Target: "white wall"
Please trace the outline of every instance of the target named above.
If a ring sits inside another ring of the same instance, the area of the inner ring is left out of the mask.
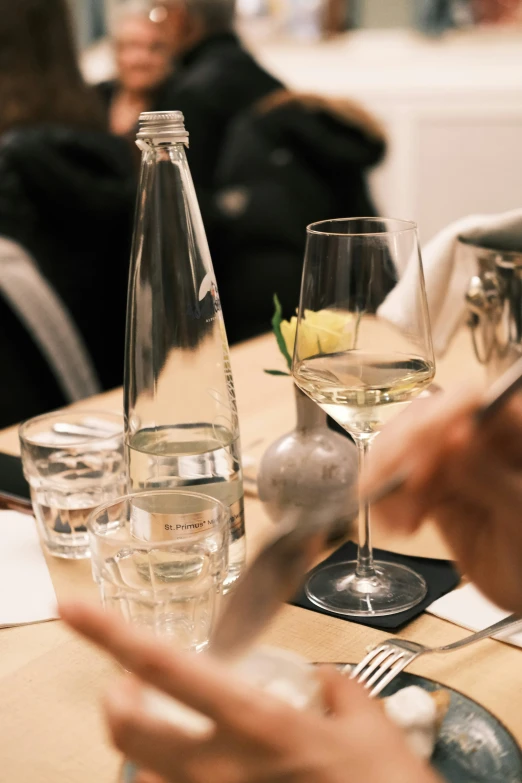
[[[389,134],[389,153],[385,163],[372,178],[374,193],[381,211],[391,216],[417,220],[424,242],[450,221],[471,213],[502,211],[522,206],[522,34],[480,33],[455,34],[434,42],[413,32],[363,30],[332,42],[305,47],[293,45],[263,45],[256,50],[263,63],[294,89],[359,100],[383,120]]]

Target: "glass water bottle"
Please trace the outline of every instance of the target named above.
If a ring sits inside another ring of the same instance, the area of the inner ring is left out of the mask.
[[[142,153],[142,161],[131,267],[127,324],[125,375],[126,440],[130,489],[190,487],[219,499],[229,508],[231,533],[230,568],[226,590],[238,579],[245,560],[244,500],[238,416],[225,327],[214,273],[203,223],[185,152],[189,138],[181,112],[150,112],[141,115],[137,143]]]

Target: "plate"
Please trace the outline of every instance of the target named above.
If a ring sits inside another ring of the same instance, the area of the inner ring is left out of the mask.
[[[448,783],[522,783],[522,752],[514,738],[496,717],[476,702],[451,688],[426,678],[407,673],[401,673],[383,693],[384,697],[392,695],[400,689],[411,686],[419,686],[428,691],[443,689],[451,694],[451,704],[442,728],[432,761],[434,767]],[[339,669],[347,664],[337,664]]]

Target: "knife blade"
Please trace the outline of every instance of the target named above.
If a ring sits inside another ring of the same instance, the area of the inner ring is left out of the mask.
[[[212,636],[210,648],[212,653],[224,658],[234,658],[246,651],[269,623],[284,603],[292,599],[297,593],[307,572],[324,549],[328,531],[324,510],[316,507],[289,511],[281,532],[262,549],[230,595]]]

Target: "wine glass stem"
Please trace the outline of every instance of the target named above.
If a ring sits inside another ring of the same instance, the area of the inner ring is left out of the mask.
[[[356,576],[360,578],[370,578],[374,573],[372,544],[371,540],[370,517],[370,509],[369,504],[365,497],[360,495],[358,526],[359,535],[358,542],[359,540]],[[362,476],[368,454],[373,437],[360,437],[354,437],[358,452],[358,464],[359,478]]]

